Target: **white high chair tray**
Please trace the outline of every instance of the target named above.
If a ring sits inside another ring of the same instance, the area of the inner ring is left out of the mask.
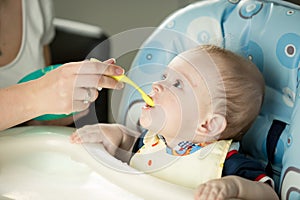
[[[71,144],[69,141],[69,136],[75,129],[64,127],[45,127],[25,127],[15,128],[0,132],[0,196],[10,199],[28,199],[32,200],[39,199],[70,199],[74,200],[89,199],[128,199],[132,200],[137,199],[192,199],[194,191],[168,183],[145,174],[139,173],[125,164],[111,156],[107,153],[101,145],[97,144],[85,145],[86,146]],[[102,157],[100,162],[95,156]]]

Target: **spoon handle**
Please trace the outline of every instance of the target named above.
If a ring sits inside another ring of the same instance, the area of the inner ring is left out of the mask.
[[[154,106],[154,102],[153,102],[152,98],[149,97],[140,87],[125,75],[123,74],[124,75],[116,76],[110,76],[113,78],[118,81],[120,81],[128,84],[134,87],[141,95],[143,99],[148,105],[152,107]]]

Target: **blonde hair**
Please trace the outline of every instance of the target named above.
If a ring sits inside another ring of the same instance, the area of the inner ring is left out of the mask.
[[[229,139],[240,140],[253,123],[260,111],[263,100],[264,92],[264,80],[262,75],[256,66],[250,61],[228,50],[212,45],[202,45],[196,49],[207,52],[216,66],[221,78],[222,83],[216,83],[219,84],[223,84],[222,88],[226,98],[220,101],[227,101],[220,104],[222,106],[226,105],[225,119],[226,117],[227,125],[219,139]],[[221,108],[217,106],[214,111],[215,113],[219,112]],[[213,96],[212,102],[216,101],[219,96]]]

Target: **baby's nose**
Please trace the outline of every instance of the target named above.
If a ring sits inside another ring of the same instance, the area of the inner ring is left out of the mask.
[[[157,83],[153,83],[152,88],[152,89],[154,93],[159,93],[163,91],[163,86],[161,84]]]

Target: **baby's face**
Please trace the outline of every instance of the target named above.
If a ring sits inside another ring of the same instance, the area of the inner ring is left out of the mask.
[[[146,106],[142,108],[142,113],[140,118],[140,122],[142,126],[156,133],[162,134],[167,140],[167,141],[174,140],[174,142],[185,140],[192,141],[199,122],[203,121],[210,112],[210,97],[205,83],[200,73],[196,67],[186,61],[179,56],[173,59],[162,76],[162,80],[154,83],[150,95],[153,99],[155,103],[155,107],[150,107]]]

